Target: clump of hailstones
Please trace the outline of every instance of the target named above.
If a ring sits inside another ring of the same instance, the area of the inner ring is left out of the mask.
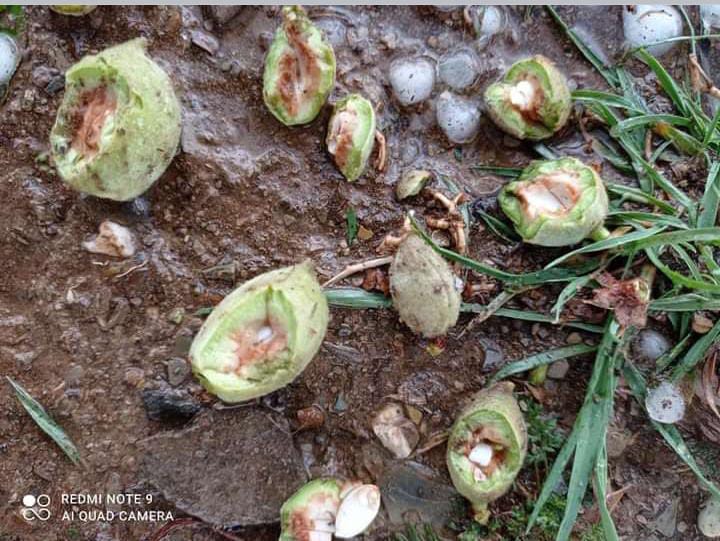
[[[337,167],[349,182],[356,181],[364,172],[374,146],[376,127],[376,118],[373,106],[367,99],[358,94],[352,94],[341,100],[335,105],[333,114],[329,122],[326,143],[328,151],[333,157]]]
[[[537,55],[531,58],[521,60],[513,64],[502,79],[487,88],[484,95],[488,114],[499,128],[518,139],[540,140],[548,138],[561,129],[567,121],[571,110],[571,96],[565,77],[552,61],[541,55]]]
[[[475,520],[484,524],[489,518],[488,505],[506,493],[511,487],[523,464],[527,451],[528,437],[523,415],[513,394],[513,383],[502,382],[478,392],[467,407],[462,410],[451,429],[447,447],[447,464],[452,481],[457,491],[471,502]]]
[[[555,247],[573,245],[588,237],[599,240],[610,235],[603,225],[608,213],[608,197],[603,181],[594,169],[573,158],[562,158],[554,160],[537,161],[528,166],[517,179],[505,185],[499,194],[499,202],[503,211],[512,221],[516,230],[525,242],[542,246]]]
[[[335,85],[336,63],[334,52],[322,31],[311,22],[303,8],[296,6],[287,6],[282,9],[283,22],[277,30],[266,56],[263,80],[263,95],[264,101],[269,110],[279,121],[288,126],[306,124],[314,120],[327,100]]]
[[[228,295],[212,312],[194,339],[189,354],[193,372],[207,390],[227,402],[239,402],[263,396],[290,383],[302,372],[317,353],[326,333],[329,316],[328,306],[310,261],[264,273],[245,283]]]
[[[359,535],[369,528],[379,511],[381,501],[379,488],[374,485],[348,482],[333,478],[311,480],[291,496],[282,506],[280,512],[281,534],[278,541],[331,541],[334,537],[340,539],[348,539]]]
[[[50,136],[52,155],[58,171],[63,181],[76,190],[99,197],[121,201],[131,200],[143,193],[162,175],[174,157],[179,144],[181,128],[181,107],[167,73],[146,54],[144,39],[135,39],[83,58],[69,69],[65,76],[65,94]]]

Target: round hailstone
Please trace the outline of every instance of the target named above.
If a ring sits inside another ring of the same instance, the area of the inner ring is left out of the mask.
[[[637,4],[632,7],[624,6],[623,17],[623,23],[625,38],[632,48],[645,46],[660,41],[681,36],[683,31],[683,23],[681,15],[675,7],[663,5],[645,5]],[[649,53],[659,57],[671,50],[676,42],[669,42],[646,47]]]
[[[648,391],[645,402],[645,406],[650,417],[654,420],[661,423],[670,424],[677,423],[684,417],[685,411],[685,400],[679,388],[675,385],[669,382],[662,382],[656,387]]]
[[[638,360],[653,363],[665,354],[671,349],[672,345],[668,338],[664,335],[652,329],[644,329],[631,341],[631,348],[633,353],[633,357]]]
[[[12,37],[6,34],[0,33],[0,88],[8,85],[18,65],[20,57],[19,50],[15,41]]]
[[[703,535],[710,538],[716,538],[720,537],[720,500],[711,497],[704,507],[698,515],[698,528]]]
[[[469,455],[468,459],[479,466],[483,467],[487,467],[491,463],[493,456],[493,450],[492,446],[485,443],[481,443],[473,447]]]
[[[431,96],[435,81],[435,66],[429,59],[421,57],[419,58],[402,58],[391,63],[389,70],[389,80],[396,98],[403,106],[408,106],[423,102]]]
[[[479,72],[477,58],[472,51],[465,49],[462,49],[449,53],[441,58],[438,65],[439,79],[446,85],[455,90],[460,91],[470,87],[475,81]]]
[[[474,102],[466,98],[458,96],[446,91],[441,94],[436,104],[436,116],[438,124],[450,141],[454,143],[466,143],[474,139],[479,130],[480,120],[480,110]]]
[[[720,5],[708,5],[700,5],[700,16],[705,33],[710,33],[711,30],[720,28]]]
[[[346,539],[351,538],[360,534],[366,530],[374,520],[379,511],[381,500],[379,488],[375,485],[367,484],[352,488],[342,499],[339,506],[335,522],[335,537],[342,539]]]

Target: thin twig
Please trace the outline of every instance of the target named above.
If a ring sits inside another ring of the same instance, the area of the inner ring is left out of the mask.
[[[340,281],[350,276],[363,271],[385,265],[389,264],[393,261],[393,256],[384,256],[386,257],[377,258],[359,263],[356,263],[348,266],[342,271],[324,283],[322,287],[325,288],[331,286]]]
[[[379,130],[375,130],[375,139],[378,144],[378,150],[376,159],[374,163],[375,168],[380,172],[384,171],[386,164],[387,153],[386,146],[386,140],[383,134]]]
[[[118,280],[128,275],[133,272],[146,266],[148,262],[147,260],[142,263],[131,267],[128,270],[114,277],[115,280]]]

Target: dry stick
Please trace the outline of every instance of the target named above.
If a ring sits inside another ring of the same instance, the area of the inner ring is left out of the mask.
[[[333,285],[339,281],[352,275],[369,269],[389,264],[393,261],[393,256],[386,256],[347,266],[345,269],[336,275],[322,285],[323,288]]]
[[[717,352],[716,350],[705,363],[703,368],[702,379],[701,378],[704,397],[708,405],[716,416],[720,419],[720,412],[719,412],[715,402],[714,390],[712,387],[712,377],[715,373],[717,357]]]
[[[387,153],[386,150],[386,140],[383,134],[379,130],[375,130],[375,139],[378,144],[378,153],[374,165],[377,170],[381,172],[385,169]]]
[[[707,93],[716,98],[720,99],[720,90],[713,83],[711,78],[705,73],[698,60],[695,54],[689,55],[690,63],[690,69],[691,81],[694,89],[699,92]]]

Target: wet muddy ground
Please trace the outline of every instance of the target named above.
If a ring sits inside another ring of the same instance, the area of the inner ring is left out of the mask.
[[[330,102],[351,91],[363,93],[377,106],[379,127],[388,141],[388,168],[382,173],[371,170],[354,184],[346,183],[323,148],[330,106],[309,127],[285,128],[265,109],[261,95],[263,58],[279,16],[277,7],[241,8],[234,11],[168,7],[102,7],[84,18],[68,18],[36,6],[27,10],[23,60],[0,114],[0,374],[12,376],[45,405],[79,447],[86,466],[74,467],[54,444],[40,432],[5,385],[0,383],[0,541],[150,540],[163,522],[62,521],[62,493],[138,493],[153,500],[142,508],[173,511],[175,518],[191,515],[229,528],[235,539],[259,541],[278,537],[274,522],[280,503],[308,477],[335,475],[379,483],[389,497],[367,540],[384,540],[414,515],[404,511],[419,506],[421,519],[440,524],[456,511],[444,463],[444,444],[414,455],[412,467],[393,460],[372,433],[371,418],[390,400],[409,406],[419,426],[421,450],[449,427],[462,402],[485,383],[488,372],[503,363],[549,347],[595,339],[570,329],[492,318],[458,339],[467,315],[436,356],[390,312],[333,309],[329,332],[320,354],[293,384],[251,405],[224,410],[190,377],[184,357],[203,319],[194,313],[215,304],[237,284],[263,271],[311,258],[325,279],[353,262],[373,256],[382,236],[399,228],[409,208],[425,213],[433,204],[421,199],[402,205],[393,196],[394,183],[407,168],[425,168],[452,178],[470,197],[490,199],[504,179],[474,172],[474,164],[521,166],[537,156],[532,148],[503,135],[484,118],[476,141],[462,146],[450,145],[436,126],[432,102],[404,110],[394,101],[387,79],[388,63],[399,56],[426,55],[434,60],[460,47],[472,48],[478,59],[478,78],[466,94],[475,97],[515,59],[539,52],[557,61],[575,87],[602,88],[601,80],[560,34],[543,8],[508,8],[509,29],[480,47],[458,9],[312,7],[309,14],[328,34],[338,56],[338,82]],[[149,40],[149,53],[170,73],[183,106],[182,147],[166,174],[142,197],[125,205],[83,196],[64,187],[48,162],[48,135],[61,99],[62,73],[84,55],[141,35]],[[659,440],[635,403],[621,390],[616,403],[610,471],[614,488],[628,487],[614,515],[624,539],[695,539],[696,510],[702,498],[694,478]],[[519,380],[518,391],[536,400],[567,429],[582,399],[591,359],[579,357],[561,379],[552,379],[532,394]],[[549,251],[508,245],[477,225],[471,230],[470,255],[516,271],[536,266],[552,257]],[[128,225],[142,245],[132,260],[116,260],[88,253],[81,246],[106,218]],[[561,11],[613,56],[621,44],[620,8],[592,7]],[[27,523],[20,514],[22,496],[49,493],[55,515],[46,523]],[[496,505],[501,516],[536,492],[542,476],[527,470],[518,489]],[[573,126],[548,143],[555,151],[601,162],[585,152]],[[166,540],[218,540],[231,538],[196,523],[167,533]],[[513,307],[547,311],[553,302],[552,289],[520,295]],[[325,413],[321,427],[298,431],[297,411],[315,405]],[[354,207],[366,237],[347,247],[345,214]],[[188,416],[168,419],[162,401],[180,401]],[[685,428],[691,442],[704,440],[692,418]],[[714,448],[705,441],[707,462],[718,464]],[[490,281],[483,303],[497,292]],[[596,520],[590,507],[580,522]],[[605,164],[604,175],[619,176]]]

